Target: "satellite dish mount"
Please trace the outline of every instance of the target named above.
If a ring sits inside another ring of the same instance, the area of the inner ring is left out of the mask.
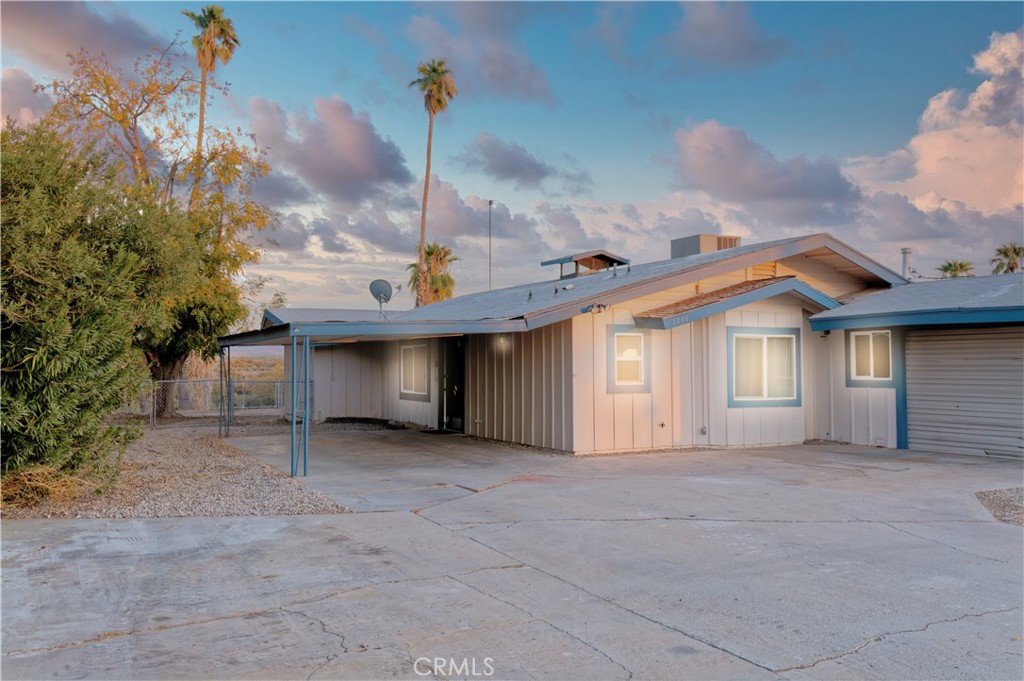
[[[380,317],[380,321],[386,321],[386,316],[384,312],[384,305],[389,302],[393,294],[393,290],[391,285],[388,281],[381,279],[377,279],[370,283],[369,288],[372,295],[379,305]]]

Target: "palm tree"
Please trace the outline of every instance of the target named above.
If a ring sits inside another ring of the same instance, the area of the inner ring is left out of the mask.
[[[1024,271],[1024,245],[1016,243],[1009,243],[1001,246],[996,249],[996,257],[991,260],[993,267],[993,274],[997,274],[1012,273]]]
[[[433,242],[425,247],[426,277],[427,286],[423,305],[451,298],[454,294],[455,280],[449,272],[449,266],[460,259],[453,255],[452,249],[437,242]],[[419,298],[420,284],[421,280],[419,263],[410,263],[407,267],[409,273],[409,289]]]
[[[217,5],[209,5],[201,10],[198,14],[188,11],[181,12],[191,20],[200,32],[191,40],[196,52],[197,63],[201,73],[198,127],[195,166],[195,176],[191,202],[195,204],[202,171],[202,159],[208,74],[214,72],[218,61],[226,65],[231,59],[235,50],[240,44],[231,20],[223,16],[223,8]]]
[[[446,67],[446,61],[442,59],[419,64],[418,71],[420,77],[409,84],[410,88],[416,86],[424,95],[424,106],[429,116],[426,167],[421,215],[421,226],[418,257],[418,272],[424,272],[426,268],[426,239],[425,235],[428,195],[431,171],[432,138],[435,114],[447,109],[449,103],[458,93],[455,83],[450,72]],[[427,276],[419,276],[417,280],[417,290],[416,307],[428,304]]]
[[[973,263],[955,259],[949,259],[936,269],[941,273],[942,278],[951,278],[970,277],[974,276],[973,271]]]

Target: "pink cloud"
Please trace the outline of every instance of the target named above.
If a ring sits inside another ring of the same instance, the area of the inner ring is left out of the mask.
[[[392,189],[407,185],[414,180],[405,163],[404,155],[395,143],[379,134],[366,112],[355,113],[349,104],[336,96],[326,99],[314,99],[314,116],[301,112],[288,114],[280,104],[257,97],[251,100],[251,124],[258,141],[268,147],[272,165],[282,167],[327,199],[354,205]]]
[[[27,125],[36,121],[49,109],[53,102],[48,94],[33,91],[36,83],[28,73],[21,68],[9,67],[2,70],[2,95],[0,95],[0,117],[5,121],[10,118],[20,125]]]
[[[113,15],[108,17],[95,12],[87,2],[3,2],[3,24],[0,31],[4,48],[24,57],[55,75],[70,73],[66,54],[84,49],[93,54],[105,53],[110,60],[126,66],[155,46],[165,47],[171,39],[153,33],[115,6]]]

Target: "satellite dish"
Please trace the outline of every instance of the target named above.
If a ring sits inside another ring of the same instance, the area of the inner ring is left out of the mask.
[[[382,279],[378,279],[371,282],[369,288],[371,293],[376,301],[377,301],[382,305],[390,301],[393,292],[391,284],[387,281]]]

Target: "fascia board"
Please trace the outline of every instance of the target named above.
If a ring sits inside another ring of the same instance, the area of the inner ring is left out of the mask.
[[[867,328],[884,328],[910,326],[934,326],[951,325],[1024,323],[1024,308],[993,308],[971,309],[956,308],[958,309],[936,310],[882,314],[870,314],[845,317],[833,317],[822,319],[809,318],[811,329],[816,331]]]

